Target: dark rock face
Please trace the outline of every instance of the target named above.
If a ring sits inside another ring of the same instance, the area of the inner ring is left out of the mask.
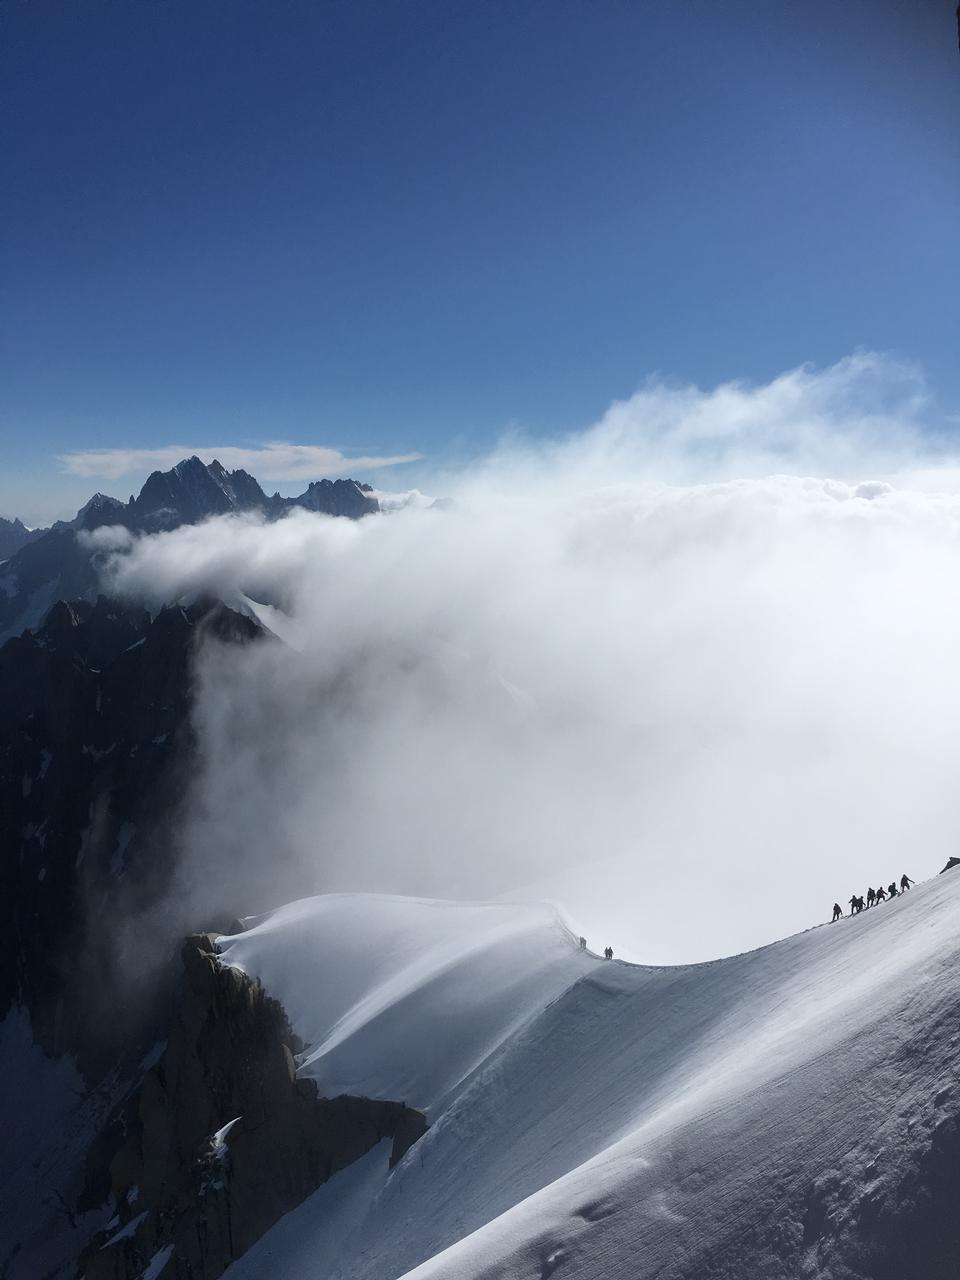
[[[15,1002],[29,1009],[36,1041],[49,1053],[76,1051],[85,1069],[96,1075],[95,1058],[128,1032],[136,1011],[135,987],[115,982],[121,948],[120,922],[149,910],[164,892],[175,865],[171,827],[191,764],[193,745],[189,720],[192,660],[197,644],[207,635],[244,642],[262,634],[255,622],[216,605],[166,608],[153,619],[143,611],[104,600],[56,604],[37,633],[28,632],[0,647],[0,1017]]]
[[[960,858],[954,857],[950,857],[940,874],[956,867],[960,865]]]
[[[10,520],[0,517],[0,561],[5,560],[30,542],[42,536],[45,530],[30,530],[17,518]]]
[[[318,1098],[312,1081],[296,1081],[293,1054],[300,1048],[281,1006],[254,980],[217,962],[213,935],[195,935],[184,943],[182,991],[162,1061],[145,1075],[126,1142],[111,1163],[112,1190],[120,1210],[120,1227],[131,1223],[131,1229],[110,1245],[107,1233],[96,1239],[80,1262],[86,1280],[133,1280],[161,1250],[171,1249],[160,1277],[189,1276],[195,1280],[214,1280],[275,1222],[330,1177],[388,1138],[392,1140],[391,1165],[427,1130],[424,1115],[402,1104],[355,1097]]]

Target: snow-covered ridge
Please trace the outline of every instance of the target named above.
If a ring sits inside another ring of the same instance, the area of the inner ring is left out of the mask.
[[[299,1073],[316,1079],[323,1095],[350,1092],[403,1101],[433,1114],[503,1042],[596,964],[596,958],[579,950],[556,908],[548,904],[458,903],[377,895],[322,896],[296,902],[251,922],[247,932],[218,941],[224,961],[261,978],[268,990],[281,1000],[297,1031],[308,1045]]]
[[[226,958],[260,975],[313,1045],[304,1067],[326,1087],[403,1086],[414,1104],[429,1096],[432,1128],[391,1174],[375,1151],[286,1217],[227,1273],[234,1280],[281,1273],[289,1280],[330,1274],[384,1280],[414,1271],[418,1280],[436,1277],[600,1277],[895,1276],[931,1280],[953,1275],[960,1242],[949,1203],[957,1186],[941,1173],[959,1151],[960,878],[947,875],[879,908],[745,955],[705,965],[662,970],[602,962],[581,953],[550,909],[341,897],[308,900],[270,914],[247,934],[222,941]],[[497,1009],[494,1035],[473,1033],[480,1009]],[[508,1013],[515,993],[523,998],[512,1023]]]

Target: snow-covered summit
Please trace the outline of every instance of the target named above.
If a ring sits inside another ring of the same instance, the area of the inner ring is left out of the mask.
[[[414,1272],[418,1280],[491,1277],[700,1278],[788,1277],[940,1280],[955,1276],[960,1240],[954,1202],[960,1165],[960,877],[948,875],[868,912],[726,961],[674,968],[644,968],[584,956],[550,909],[405,902],[401,899],[319,898],[272,913],[246,934],[222,941],[226,959],[256,973],[287,1006],[299,1031],[314,1042],[304,1066],[326,1088],[403,1087],[410,1102],[429,1100],[432,1128],[392,1173],[377,1152],[327,1185],[282,1221],[227,1273],[234,1280],[280,1274],[291,1280],[328,1274],[384,1280]],[[473,1034],[482,1010],[493,1008],[493,1035]]]

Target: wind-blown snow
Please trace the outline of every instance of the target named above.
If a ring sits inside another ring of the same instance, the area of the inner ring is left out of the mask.
[[[584,956],[548,909],[339,897],[312,899],[275,912],[248,934],[222,940],[225,956],[259,976],[289,1010],[299,1031],[317,1042],[305,1069],[338,1089],[403,1086],[405,1101],[430,1108],[431,1129],[391,1173],[382,1154],[324,1186],[228,1270],[230,1280],[281,1274],[288,1280],[338,1276],[359,1280],[469,1280],[491,1277],[633,1280],[643,1277],[941,1277],[955,1274],[957,1228],[948,1203],[960,1192],[957,1065],[960,1054],[960,878],[948,875],[868,912],[741,956],[703,965],[651,969]],[[473,1033],[479,1003],[497,1010],[494,1035]],[[514,968],[527,964],[540,974],[526,983]],[[509,1019],[515,995],[523,1016]],[[881,1243],[880,1263],[866,1255]]]
[[[300,1073],[315,1078],[326,1096],[347,1092],[398,1100],[430,1111],[452,1095],[501,1043],[598,962],[571,944],[571,935],[554,908],[546,904],[452,903],[374,895],[329,895],[296,902],[255,921],[249,931],[220,942],[226,961],[255,974],[279,997],[307,1046]]]

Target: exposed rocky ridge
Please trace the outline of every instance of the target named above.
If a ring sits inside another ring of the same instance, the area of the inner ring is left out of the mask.
[[[268,497],[256,479],[243,469],[228,472],[217,459],[206,465],[194,455],[165,472],[155,471],[148,477],[137,496],[131,495],[127,503],[100,493],[94,495],[71,522],[55,522],[53,530],[90,530],[104,524],[119,524],[137,532],[155,532],[197,522],[213,516],[250,511],[261,512],[270,519],[296,507],[330,515],[357,518],[379,511],[379,505],[370,488],[351,479],[313,481],[299,496],[285,498],[276,493]]]
[[[380,510],[378,499],[371,496],[371,486],[344,479],[335,480],[323,479],[309,484],[304,493],[294,498],[285,499],[276,494],[270,499],[273,512],[279,515],[295,506],[314,512],[357,519]]]
[[[167,472],[156,471],[150,475],[136,498],[132,497],[119,522],[131,528],[143,531],[155,531],[201,520],[211,516],[251,510],[266,510],[269,504],[265,494],[256,480],[242,469],[228,473],[217,460],[207,466],[195,456],[181,462]]]
[[[198,522],[213,516],[253,511],[273,520],[295,507],[340,517],[357,519],[381,510],[369,487],[349,479],[323,480],[313,483],[299,497],[283,498],[277,493],[268,498],[257,481],[244,470],[229,472],[216,460],[208,465],[195,457],[184,460],[167,472],[152,472],[136,497],[131,495],[127,503],[103,494],[95,494],[71,521],[58,521],[48,530],[28,532],[29,540],[0,564],[0,642],[38,624],[56,600],[95,599],[99,587],[95,552],[76,535],[106,525],[120,525],[136,533],[155,533]]]
[[[386,1139],[392,1139],[391,1166],[427,1130],[425,1116],[402,1103],[354,1097],[318,1098],[314,1082],[296,1079],[293,1053],[301,1048],[280,1005],[266,994],[259,982],[217,960],[213,935],[194,935],[183,944],[183,986],[162,1061],[147,1073],[130,1119],[127,1139],[111,1163],[112,1190],[118,1217],[91,1245],[80,1263],[86,1280],[135,1280],[153,1261],[155,1280],[213,1280],[285,1213],[303,1201],[319,1185]]]
[[[0,561],[5,560],[30,542],[35,540],[43,534],[46,530],[29,530],[17,517],[12,520],[0,517]]]

